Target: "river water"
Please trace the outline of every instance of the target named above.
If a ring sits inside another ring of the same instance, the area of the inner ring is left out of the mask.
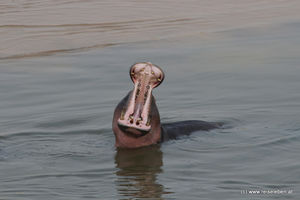
[[[300,199],[300,11],[300,2],[295,0],[200,0],[173,1],[63,0],[8,0],[0,2],[0,190],[0,200],[130,199],[228,199],[233,200]],[[115,149],[111,121],[114,108],[133,86],[128,75],[129,68],[134,62],[150,61],[159,66],[165,71],[166,79],[154,92],[160,112],[162,122],[172,122],[189,119],[225,122],[227,128],[208,132],[195,132],[190,136],[158,145],[134,150]]]

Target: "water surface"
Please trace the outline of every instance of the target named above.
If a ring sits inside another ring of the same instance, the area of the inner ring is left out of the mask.
[[[6,200],[27,199],[184,199],[300,199],[300,163],[299,159],[300,145],[300,66],[300,31],[299,6],[298,1],[221,1],[162,1],[74,1],[20,1],[1,1],[0,79],[0,199]],[[207,132],[196,132],[190,136],[162,144],[135,150],[119,150],[114,147],[114,137],[110,126],[114,107],[133,86],[128,75],[129,66],[139,61],[150,61],[162,67],[166,75],[165,81],[154,92],[163,122],[171,122],[189,119],[225,122],[229,128]],[[281,191],[285,194],[248,194],[252,191]]]

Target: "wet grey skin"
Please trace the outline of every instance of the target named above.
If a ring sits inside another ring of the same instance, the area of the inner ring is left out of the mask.
[[[127,94],[115,108],[112,126],[116,141],[115,146],[123,148],[136,148],[164,142],[173,139],[179,138],[180,136],[189,135],[193,132],[198,131],[207,131],[222,127],[224,123],[218,122],[208,122],[197,120],[189,120],[170,123],[165,123],[161,124],[160,117],[154,96],[152,94],[152,90],[156,87],[161,84],[164,78],[164,73],[159,67],[148,62],[146,63],[137,63],[132,66],[129,73],[134,84],[134,89]]]

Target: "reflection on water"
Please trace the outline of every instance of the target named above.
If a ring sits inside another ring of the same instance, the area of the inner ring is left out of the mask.
[[[136,198],[150,198],[161,199],[162,194],[166,194],[165,189],[162,185],[157,182],[157,175],[162,172],[161,168],[163,164],[162,157],[163,159],[163,154],[160,149],[161,148],[158,145],[152,146],[139,149],[118,149],[115,158],[116,166],[119,170],[116,172],[117,178],[117,189],[120,195],[125,197],[129,199]]]

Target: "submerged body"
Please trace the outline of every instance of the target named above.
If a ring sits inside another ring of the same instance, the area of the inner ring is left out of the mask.
[[[151,91],[163,81],[164,75],[160,68],[150,63],[137,63],[130,68],[130,76],[135,85],[134,90],[128,93],[128,95],[122,99],[115,109],[114,114],[112,127],[116,140],[115,147],[130,148],[136,148],[159,143],[172,139],[176,139],[183,135],[188,135],[195,131],[201,130],[206,131],[221,127],[223,123],[213,122],[208,122],[196,120],[183,121],[171,123],[161,124],[159,112],[154,98]]]

